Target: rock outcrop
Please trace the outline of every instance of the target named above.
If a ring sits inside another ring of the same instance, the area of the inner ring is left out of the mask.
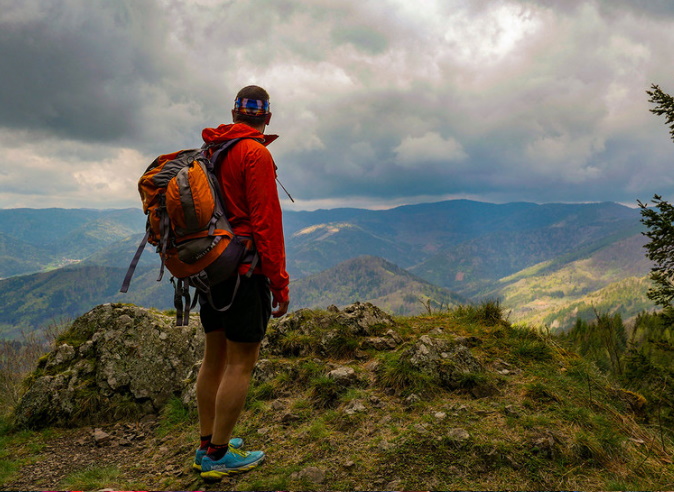
[[[60,336],[55,349],[40,359],[37,370],[27,379],[27,390],[14,411],[16,423],[21,426],[36,428],[50,425],[65,426],[103,422],[124,417],[156,413],[171,397],[180,395],[184,390],[184,381],[197,360],[202,356],[203,333],[196,317],[187,327],[176,327],[172,317],[131,305],[107,304],[96,307],[76,320],[68,331]]]
[[[194,409],[196,405],[195,385],[203,352],[203,333],[197,315],[187,327],[176,327],[173,317],[132,305],[107,304],[97,307],[79,318],[61,336],[51,352],[41,358],[37,368],[26,381],[27,389],[15,410],[16,425],[28,427],[97,425],[132,417],[157,414],[171,398],[179,398],[186,407]],[[396,352],[418,373],[424,373],[446,390],[468,390],[476,397],[487,396],[497,391],[484,376],[486,369],[473,356],[468,346],[480,343],[478,339],[470,340],[439,332],[419,337],[402,336],[393,319],[374,305],[367,303],[356,303],[341,310],[332,307],[326,311],[300,310],[270,324],[254,374],[255,384],[278,384],[279,376],[291,381],[304,377],[296,358],[312,361],[321,386],[314,387],[310,398],[318,406],[333,406],[339,403],[338,397],[351,387],[363,388],[375,383],[379,352]],[[344,411],[361,413],[373,401],[357,400]]]
[[[339,358],[343,356],[352,356],[358,348],[381,342],[389,351],[401,343],[401,339],[394,333],[389,333],[384,337],[379,336],[395,325],[391,316],[372,304],[357,302],[340,310],[332,305],[326,313],[305,309],[298,310],[283,318],[271,326],[263,343],[261,351],[261,356],[306,356],[313,355]]]
[[[409,361],[411,365],[421,372],[438,379],[441,386],[450,390],[467,389],[476,397],[490,396],[498,392],[497,388],[485,378],[479,377],[486,372],[484,367],[472,354],[467,346],[468,342],[479,343],[477,339],[471,341],[462,337],[454,337],[454,339],[448,339],[423,335],[405,352],[405,356]]]

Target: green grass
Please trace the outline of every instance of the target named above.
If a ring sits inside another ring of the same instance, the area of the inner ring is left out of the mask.
[[[307,355],[313,352],[315,345],[315,340],[311,335],[307,335],[297,331],[288,331],[279,341],[279,347],[286,356],[296,356]]]
[[[526,396],[537,402],[542,403],[559,403],[560,399],[550,387],[546,384],[542,382],[534,382],[526,385]]]
[[[538,340],[524,339],[526,340],[521,340],[515,343],[513,347],[512,353],[519,358],[526,360],[541,361],[546,361],[552,359],[552,351],[549,345],[542,340]]]
[[[3,483],[11,477],[19,468],[19,464],[15,461],[11,459],[0,458],[0,484]]]
[[[458,387],[462,389],[468,389],[483,385],[489,382],[489,376],[484,373],[479,373],[471,372],[469,373],[462,373],[458,375]]]
[[[277,490],[278,491],[290,489],[289,485],[289,479],[284,476],[275,476],[277,477],[259,478],[252,477],[251,479],[245,478],[237,484],[237,489],[243,491],[245,490],[252,491]]]
[[[269,381],[265,381],[257,384],[253,383],[250,388],[246,402],[246,405],[252,404],[253,402],[262,400],[265,401],[271,400],[275,398],[277,393],[277,389],[274,383]]]
[[[520,418],[517,423],[519,428],[528,429],[545,429],[555,424],[555,419],[548,415],[543,414],[536,412],[535,408],[531,408],[532,411],[527,413]]]
[[[115,466],[93,466],[82,470],[74,472],[66,476],[60,483],[60,490],[98,490],[106,488],[115,488],[122,490],[121,488],[114,487],[123,477],[119,468]]]
[[[356,383],[337,382],[326,375],[334,367],[345,364],[337,342],[328,356],[301,350],[288,354],[268,356],[273,375],[267,381],[254,381],[235,435],[245,437],[247,449],[264,449],[270,459],[253,472],[221,482],[223,490],[384,489],[393,482],[396,489],[505,490],[613,490],[627,485],[631,489],[664,489],[673,482],[674,469],[651,443],[660,438],[656,425],[641,425],[628,406],[616,400],[615,383],[582,358],[557,346],[555,336],[546,336],[528,328],[511,326],[500,317],[494,317],[494,304],[487,309],[480,306],[414,318],[400,318],[394,328],[406,342],[392,350],[370,350],[347,363],[358,375]],[[169,454],[155,451],[134,457],[140,468],[105,465],[72,472],[58,485],[64,489],[91,490],[126,487],[160,490],[195,490],[205,485],[188,469],[198,430],[196,414],[176,398],[167,402],[151,441],[172,450]],[[417,338],[425,333],[450,342],[460,337],[469,338],[469,351],[485,370],[461,375],[456,386],[442,386],[439,376],[423,373],[409,361]],[[19,471],[25,456],[12,459],[3,449],[29,449],[32,441],[38,450],[50,436],[46,433],[3,431],[0,420],[0,484]],[[154,463],[167,459],[184,467],[184,474],[148,472],[140,484],[131,483],[130,478]],[[299,473],[311,465],[326,471],[326,481],[318,485],[299,478]],[[324,328],[308,334],[295,331],[315,347],[326,341]],[[492,384],[499,392],[482,397],[473,389]],[[344,412],[355,399],[364,404],[365,411],[348,414]],[[505,360],[514,370],[504,376],[495,372]],[[454,430],[465,429],[471,437],[464,440]],[[668,435],[664,434],[668,451],[674,447]],[[645,444],[634,443],[633,437],[643,437]]]
[[[452,310],[453,314],[458,318],[471,322],[484,324],[486,326],[494,326],[506,323],[505,309],[501,305],[500,300],[486,300],[477,305],[462,305]]]
[[[317,440],[325,439],[331,435],[331,431],[328,427],[323,419],[319,418],[311,423],[307,431],[309,438]]]
[[[592,411],[586,407],[572,406],[566,405],[560,408],[560,414],[565,420],[584,428],[592,428]]]
[[[51,429],[45,429],[41,431],[25,430],[19,430],[12,428],[8,418],[0,418],[0,485],[11,479],[20,469],[22,465],[35,460],[45,448],[48,440],[58,435],[58,432]]]
[[[326,349],[328,356],[340,360],[353,358],[356,351],[359,347],[360,342],[357,338],[341,332],[337,332],[337,334],[329,338],[326,343]]]
[[[160,424],[156,432],[159,437],[164,437],[178,427],[183,427],[187,424],[193,423],[197,417],[196,412],[186,407],[180,399],[176,397],[169,400],[162,411]]]
[[[340,396],[347,390],[335,380],[326,376],[321,375],[310,380],[309,385],[311,389],[311,400],[315,408],[322,409],[335,407],[339,404]]]
[[[379,354],[379,366],[377,374],[377,383],[381,388],[388,389],[399,395],[409,395],[413,394],[422,395],[431,395],[437,391],[439,381],[431,375],[421,372],[405,357],[403,352],[391,352],[387,353]]]
[[[312,358],[311,360],[303,360],[299,362],[297,379],[294,379],[289,373],[285,373],[286,383],[297,384],[298,382],[302,383],[307,382],[313,378],[325,373],[325,364]]]

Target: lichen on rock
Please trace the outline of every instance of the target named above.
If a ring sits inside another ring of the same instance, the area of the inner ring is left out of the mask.
[[[468,347],[463,344],[463,340],[454,340],[426,335],[423,335],[405,351],[403,356],[417,370],[430,376],[443,387],[450,390],[467,389],[477,398],[492,395],[499,392],[486,376],[487,372],[483,366],[473,355]]]
[[[62,334],[55,349],[42,359],[37,369],[28,379],[30,384],[13,413],[18,426],[37,428],[51,425],[68,426],[103,422],[117,418],[156,412],[172,397],[182,393],[185,378],[202,354],[203,334],[196,316],[188,327],[177,327],[169,316],[131,305],[107,304],[97,307],[75,320],[69,330]]]
[[[391,316],[372,304],[357,302],[340,310],[333,306],[326,312],[303,309],[296,311],[277,321],[273,321],[263,342],[261,351],[263,355],[302,357],[312,355],[340,358],[341,352],[355,352],[355,345],[345,351],[344,345],[347,340],[359,345],[371,346],[380,342],[380,348],[390,350],[402,341],[400,337],[390,330],[385,338],[374,338],[396,325]]]

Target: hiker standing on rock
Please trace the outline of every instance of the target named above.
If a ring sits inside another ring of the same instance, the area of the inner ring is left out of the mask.
[[[252,266],[244,263],[240,268],[240,284],[232,305],[226,312],[216,311],[205,298],[200,298],[202,324],[205,331],[205,352],[196,387],[201,443],[196,453],[194,466],[204,479],[217,479],[254,468],[264,460],[265,454],[261,451],[246,452],[240,449],[243,443],[240,438],[231,438],[232,431],[242,411],[251,377],[270,316],[279,317],[287,313],[289,302],[289,277],[286,271],[281,209],[276,186],[276,166],[266,146],[278,137],[262,134],[271,119],[268,93],[259,86],[248,86],[238,92],[232,112],[233,123],[203,130],[202,135],[206,144],[220,144],[232,139],[243,138],[231,148],[215,172],[223,192],[226,215],[236,235],[252,238],[260,260],[251,277],[244,276]],[[211,289],[214,299],[228,302],[234,292],[237,275]]]

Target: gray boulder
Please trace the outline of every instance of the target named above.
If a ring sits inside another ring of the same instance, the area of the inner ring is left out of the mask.
[[[51,425],[64,426],[99,423],[132,416],[138,416],[159,411],[168,400],[185,392],[186,379],[203,353],[203,334],[197,317],[193,317],[188,327],[176,327],[172,317],[132,305],[106,304],[97,307],[76,320],[68,331],[60,336],[58,346],[40,360],[37,370],[27,379],[27,389],[13,413],[18,426],[37,428]]]
[[[345,351],[343,346],[346,340],[355,340],[362,337],[364,343],[372,345],[369,339],[385,332],[395,325],[391,316],[372,304],[357,302],[340,310],[333,306],[326,312],[303,309],[294,312],[277,321],[273,321],[262,344],[261,352],[262,356],[301,357],[316,355],[339,358]],[[390,331],[385,338],[377,339],[381,341],[381,348],[390,350],[402,341],[399,336]]]
[[[475,375],[485,374],[485,370],[481,363],[473,356],[468,347],[453,340],[423,335],[406,351],[405,355],[411,364],[420,371],[434,377],[443,386],[452,390],[462,388],[471,389],[471,393],[478,387],[486,391],[487,387],[491,389],[492,385],[485,382],[474,383],[475,379],[479,382],[481,378],[474,378]]]

